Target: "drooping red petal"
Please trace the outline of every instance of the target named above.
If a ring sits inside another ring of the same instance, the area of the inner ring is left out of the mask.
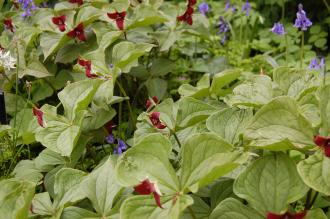
[[[120,18],[124,19],[126,16],[126,11],[121,12],[117,13]]]
[[[152,103],[149,99],[147,100],[146,101],[146,108],[149,109],[151,107]]]
[[[70,30],[72,31],[69,31],[66,35],[71,38],[75,38],[76,34],[75,35],[75,30]]]
[[[37,108],[35,106],[34,108],[33,106],[32,111],[35,117],[36,115],[38,123],[41,127],[45,128],[44,127],[43,118],[43,112]]]
[[[65,24],[61,25],[58,25],[60,31],[63,32],[67,29],[66,28]]]
[[[198,2],[196,0],[188,0],[188,6],[193,6]]]
[[[185,14],[190,15],[192,15],[194,11],[194,9],[193,8],[188,6],[186,10]]]
[[[315,135],[317,136],[314,136],[314,143],[319,146],[323,146],[327,144],[327,140],[328,140],[327,138],[319,135]]]
[[[116,12],[114,13],[107,13],[107,15],[109,18],[115,20],[113,19],[117,19],[118,15],[118,13]]]
[[[324,146],[324,153],[326,157],[330,157],[330,145],[326,145],[328,146]]]
[[[185,16],[183,15],[179,16],[177,16],[177,20],[180,21],[184,21],[185,20]]]
[[[153,96],[152,98],[155,104],[156,102],[156,105],[159,101],[157,97],[158,96]]]
[[[190,16],[186,18],[185,22],[190,25],[194,24],[193,23],[193,21],[192,16]]]
[[[13,23],[11,18],[5,18],[4,20],[4,24],[6,29],[12,31],[10,32],[14,32],[14,28]]]
[[[112,134],[113,128],[114,127],[115,127],[112,121],[108,121],[110,122],[107,122],[105,126],[109,134]]]
[[[120,18],[118,18],[117,17],[116,22],[118,29],[123,30],[124,28],[124,19]]]
[[[83,0],[69,0],[69,2],[74,4],[75,3],[76,3],[80,6],[84,3]]]
[[[77,38],[81,41],[86,41],[87,39],[84,33],[85,32],[82,33],[77,35]]]
[[[268,214],[267,212],[267,219],[283,219],[284,215],[281,215],[269,212]]]
[[[153,192],[153,195],[156,203],[158,207],[163,208],[161,204],[160,197],[160,196],[157,192]]]
[[[56,17],[54,17],[52,18],[52,22],[59,27],[59,28],[61,32],[65,31],[66,27],[65,26],[66,16],[64,15]]]
[[[161,122],[160,119],[160,112],[152,112],[149,116],[150,122],[151,120],[152,125],[158,129],[162,129],[166,128],[166,125]]]

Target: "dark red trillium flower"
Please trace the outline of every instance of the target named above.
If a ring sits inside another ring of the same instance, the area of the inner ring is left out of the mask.
[[[306,211],[301,211],[303,212],[293,213],[287,212],[283,214],[279,215],[280,214],[268,213],[267,215],[267,219],[303,219],[305,217],[306,213]]]
[[[4,20],[4,24],[6,29],[12,31],[10,32],[14,32],[14,28],[13,23],[11,18],[5,18]]]
[[[192,15],[194,11],[194,9],[189,5],[188,5],[186,10],[184,14],[180,16],[177,17],[177,20],[180,21],[186,22],[187,24],[192,25],[193,23]]]
[[[321,147],[324,151],[324,153],[326,157],[330,157],[330,137],[325,137],[318,135],[317,134],[314,138],[314,142],[317,146]]]
[[[69,0],[69,2],[74,4],[75,3],[76,3],[80,6],[84,3],[83,0]]]
[[[91,65],[91,61],[89,60],[85,60],[78,58],[78,64],[85,68],[85,73],[88,78],[94,78],[98,77],[97,75],[92,73]]]
[[[65,22],[66,20],[66,16],[64,15],[56,17],[54,17],[52,18],[52,22],[56,25],[57,25],[60,31],[62,32],[66,30],[66,26]]]
[[[107,122],[105,125],[105,127],[110,135],[111,133],[112,135],[113,129],[115,126],[112,121]]]
[[[81,41],[86,41],[86,35],[85,37],[84,27],[83,23],[79,23],[81,24],[78,24],[78,26],[74,28],[74,29],[67,33],[67,36],[71,38],[77,38]]]
[[[198,2],[196,0],[188,0],[188,6],[193,6]]]
[[[43,112],[39,109],[37,107],[33,107],[32,110],[32,111],[35,117],[36,115],[38,123],[41,127],[45,128],[44,127],[43,116]]]
[[[149,118],[153,126],[159,129],[165,129],[166,127],[167,126],[163,124],[160,120],[160,112],[152,112],[149,116]]]
[[[147,100],[146,103],[146,108],[148,109],[153,106],[157,104],[159,101],[157,97],[156,96],[152,97],[152,98]]]
[[[135,192],[141,195],[146,195],[153,194],[155,201],[158,207],[163,208],[160,201],[160,195],[161,195],[158,188],[156,184],[151,182],[149,179],[146,179],[143,181],[138,185],[134,187]]]
[[[124,21],[126,14],[126,13],[124,10],[123,12],[107,13],[107,16],[111,19],[116,21],[116,26],[117,24],[118,29],[123,30],[124,28]]]

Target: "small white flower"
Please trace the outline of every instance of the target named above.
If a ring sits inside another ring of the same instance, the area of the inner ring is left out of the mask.
[[[16,60],[15,58],[11,56],[10,51],[5,52],[4,50],[0,50],[0,66],[1,66],[6,69],[8,70],[13,69],[15,68]]]

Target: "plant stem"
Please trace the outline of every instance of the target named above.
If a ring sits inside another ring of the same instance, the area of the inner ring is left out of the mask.
[[[282,0],[282,13],[281,18],[282,22],[283,22],[285,15],[285,0]]]
[[[300,68],[302,68],[304,56],[304,32],[305,31],[301,30],[301,35],[302,33],[301,40],[301,44],[300,59]]]
[[[285,38],[286,50],[286,65],[288,65],[288,43],[287,34],[285,34]]]
[[[180,148],[182,148],[182,147],[181,143],[179,139],[174,131],[172,131],[172,133]]]
[[[324,3],[326,7],[330,14],[330,7],[328,3],[327,4],[327,0],[323,0]]]
[[[243,27],[243,12],[241,12],[240,17],[240,35],[239,40],[241,46],[242,41],[242,37]],[[242,0],[240,0],[239,6],[240,5],[241,7],[242,3]]]
[[[309,210],[313,205],[318,195],[318,192],[315,192],[314,196],[313,194],[313,190],[311,189],[310,189],[307,194],[305,206],[305,210]],[[313,199],[312,197],[313,196]]]
[[[133,112],[129,99],[125,102],[127,102],[127,104],[129,111],[131,119],[133,123],[133,128],[135,128],[136,124],[136,122]],[[127,98],[128,97],[120,82],[117,80],[116,79],[116,84],[117,84],[121,92],[124,96],[125,97]]]
[[[193,219],[197,219],[197,218],[193,211],[191,207],[189,205],[188,209]]]

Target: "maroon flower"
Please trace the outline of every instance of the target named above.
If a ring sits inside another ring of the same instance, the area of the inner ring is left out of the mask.
[[[116,26],[117,24],[118,29],[123,30],[124,28],[124,21],[126,14],[126,13],[124,10],[123,12],[107,13],[107,16],[111,19],[116,21]]]
[[[157,104],[159,101],[157,97],[155,96],[150,99],[150,97],[146,102],[146,108],[148,109],[153,106]]]
[[[330,137],[324,137],[319,135],[315,135],[317,136],[314,136],[314,142],[317,146],[321,147],[324,151],[324,153],[326,157],[330,157]]]
[[[186,22],[187,24],[192,25],[193,23],[192,15],[194,11],[194,9],[189,5],[188,5],[186,10],[184,14],[180,16],[177,17],[177,20],[180,21]]]
[[[78,58],[78,64],[85,68],[85,73],[88,78],[94,78],[98,77],[97,75],[92,73],[91,65],[91,61],[89,60],[85,60]]]
[[[56,25],[57,25],[60,31],[62,32],[66,30],[66,26],[65,22],[66,20],[66,16],[64,15],[56,17],[54,17],[52,18],[52,22]]]
[[[188,6],[193,6],[198,2],[196,0],[188,0]]]
[[[36,115],[38,123],[41,127],[45,128],[44,127],[43,116],[43,112],[39,109],[37,107],[33,107],[32,110],[32,111],[35,117]]]
[[[4,20],[4,24],[6,29],[9,30],[14,33],[14,28],[13,23],[11,18],[5,18]]]
[[[78,26],[74,28],[74,29],[67,33],[67,36],[71,38],[77,38],[81,41],[86,41],[86,35],[85,37],[84,27],[83,23],[79,23],[81,24],[78,24]]]
[[[159,129],[165,129],[166,127],[166,125],[161,122],[160,119],[160,112],[152,112],[149,116],[149,118],[153,126]]]
[[[160,193],[159,189],[158,189],[156,184],[151,182],[149,179],[146,179],[143,181],[138,185],[134,187],[135,192],[136,192],[141,195],[146,195],[153,194],[155,201],[158,207],[163,208],[161,205],[160,198],[161,193]]]
[[[306,211],[301,211],[303,212],[293,213],[287,212],[283,214],[277,214],[269,212],[267,215],[267,219],[303,219],[305,217],[306,213]]]
[[[84,3],[83,0],[69,0],[69,2],[73,4],[77,3],[78,5],[79,6],[80,6]]]

